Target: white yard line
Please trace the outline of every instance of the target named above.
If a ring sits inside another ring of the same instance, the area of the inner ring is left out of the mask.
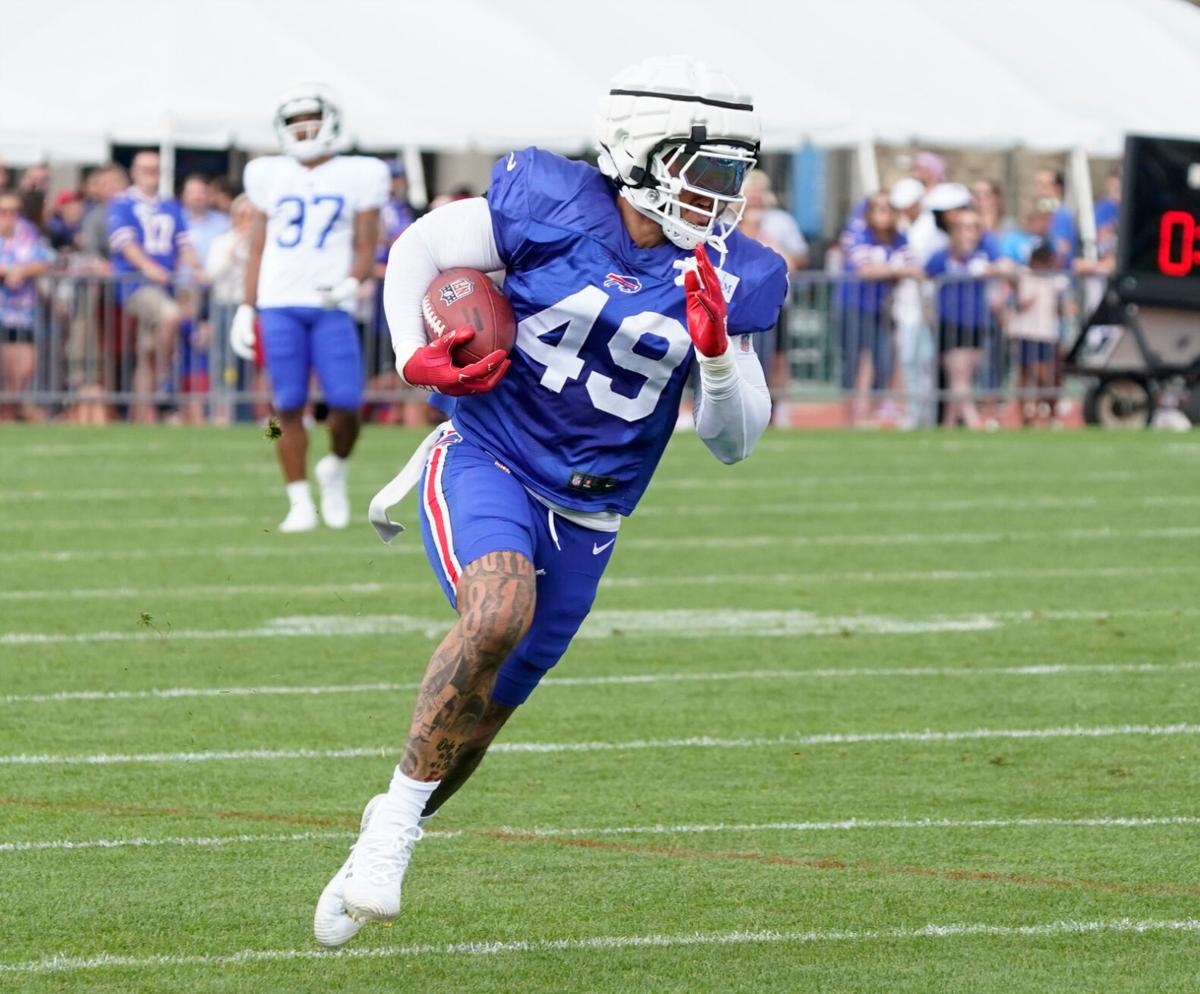
[[[759,945],[783,943],[808,944],[991,937],[1023,939],[1068,935],[1117,933],[1136,934],[1169,932],[1190,934],[1200,932],[1200,919],[1163,920],[1125,918],[1087,921],[1067,920],[1022,925],[1000,925],[984,923],[927,924],[919,927],[864,930],[821,929],[817,930],[698,932],[672,935],[653,934],[551,939],[503,940],[385,947],[354,946],[334,951],[313,948],[253,949],[226,954],[132,956],[103,953],[87,957],[55,956],[38,960],[0,963],[0,973],[44,974],[76,972],[109,968],[140,969],[189,966],[224,967],[267,962],[323,960],[366,960],[423,957],[448,957],[526,953],[610,951],[620,949]]]
[[[1176,816],[1152,817],[1107,817],[1085,818],[895,819],[848,819],[832,821],[690,824],[562,828],[546,827],[524,828],[507,826],[453,831],[425,831],[426,840],[459,840],[499,833],[546,838],[560,838],[629,835],[669,835],[743,833],[795,833],[873,830],[920,830],[1070,828],[1126,829],[1166,827],[1188,827],[1200,825],[1200,817]],[[349,840],[357,837],[352,829],[284,834],[249,834],[191,837],[136,837],[72,840],[68,839],[0,842],[0,854],[51,851],[107,850],[125,848],[215,848],[232,845],[257,845]]]
[[[831,680],[864,678],[909,679],[959,677],[970,678],[995,676],[1012,677],[1072,676],[1091,673],[1109,674],[1174,672],[1200,669],[1200,661],[1183,661],[1174,663],[1039,664],[1005,667],[950,666],[946,667],[856,667],[813,669],[766,669],[718,672],[651,673],[582,677],[546,677],[539,684],[543,687],[579,687],[744,681]],[[276,696],[314,696],[371,693],[407,692],[419,689],[418,682],[370,682],[354,684],[157,688],[142,690],[92,690],[0,695],[0,704],[37,704],[42,703]]]
[[[867,583],[989,581],[999,579],[1071,578],[1081,580],[1130,576],[1181,575],[1200,573],[1200,561],[1195,564],[1091,566],[1048,568],[941,569],[935,570],[824,572],[819,570],[801,573],[734,573],[639,576],[605,576],[600,587],[614,589],[669,586],[707,586],[740,583],[821,585],[828,582]],[[120,587],[62,588],[0,591],[0,601],[17,601],[178,597],[192,599],[234,596],[272,596],[300,594],[388,593],[434,589],[433,579],[416,581],[306,585],[272,584],[219,584],[146,588]]]
[[[169,477],[150,481],[162,485],[162,489],[155,489],[150,483],[140,488],[101,487],[70,490],[46,489],[8,490],[0,492],[0,503],[25,503],[44,500],[59,503],[74,501],[89,503],[105,501],[128,501],[132,502],[190,500],[208,498],[235,499],[275,497],[277,504],[282,497],[281,487],[269,487],[260,481],[248,487],[208,486],[171,487]]]
[[[32,590],[12,590],[0,591],[0,601],[16,601],[98,599],[123,599],[163,597],[195,599],[234,596],[272,596],[374,593],[397,591],[411,588],[432,589],[432,581],[417,583],[387,583],[297,584],[220,584],[185,586],[161,586],[153,588],[109,587],[67,588]]]
[[[8,853],[57,850],[68,851],[96,849],[175,847],[186,848],[196,847],[209,848],[240,844],[264,844],[349,839],[356,837],[355,832],[343,830],[339,831],[309,832],[277,835],[254,834],[200,837],[142,837],[111,839],[30,841],[0,843],[0,853]]]
[[[27,518],[11,518],[0,522],[0,532],[28,532],[40,529],[57,534],[73,531],[91,533],[100,531],[124,533],[136,538],[145,529],[195,530],[199,528],[268,527],[275,525],[274,518],[262,515],[250,516],[227,515],[201,516],[187,514],[171,517],[146,517],[109,519],[72,517],[64,520],[60,517],[52,521],[41,520],[33,521]]]
[[[780,610],[685,609],[597,611],[589,615],[575,638],[582,639],[668,635],[686,639],[735,637],[764,638],[841,636],[849,634],[892,636],[990,631],[1016,624],[1073,621],[1103,621],[1111,618],[1180,617],[1200,613],[1200,606],[1155,608],[1110,611],[1034,609],[992,613],[914,617],[879,615],[822,615],[812,611]],[[257,626],[240,629],[177,629],[144,626],[139,630],[96,630],[72,633],[50,632],[0,632],[0,646],[167,640],[209,640],[295,638],[335,638],[409,635],[440,639],[450,627],[450,619],[401,615],[365,614],[325,614],[276,617]]]
[[[500,742],[491,746],[489,754],[544,754],[649,750],[690,748],[729,749],[867,744],[902,742],[930,744],[977,740],[1038,740],[1068,738],[1094,739],[1121,736],[1174,737],[1200,735],[1200,725],[1180,723],[1169,725],[1072,726],[1028,729],[981,728],[953,731],[926,730],[912,731],[826,733],[769,737],[725,738],[706,736],[614,742],[590,741],[568,742]],[[399,744],[329,750],[311,749],[260,749],[118,754],[108,753],[68,755],[36,754],[0,755],[0,766],[95,766],[102,765],[217,762],[232,761],[333,760],[384,757],[398,753]]]
[[[737,549],[790,547],[930,545],[981,545],[1018,542],[1053,544],[1058,542],[1192,539],[1200,536],[1200,527],[1192,526],[1124,530],[1105,527],[1095,528],[1024,530],[879,533],[863,532],[807,536],[795,534],[773,535],[684,536],[669,538],[628,538],[621,540],[618,548],[625,550]],[[71,562],[87,560],[149,560],[175,558],[187,559],[293,557],[301,547],[300,543],[284,540],[270,545],[204,546],[167,547],[152,549],[114,548],[94,549],[27,550],[0,554],[0,562]],[[376,547],[323,547],[312,551],[322,557],[346,557],[374,559],[382,555],[424,553],[419,543],[394,545],[386,550]]]
[[[547,838],[616,835],[662,835],[761,832],[825,832],[871,830],[925,830],[1037,828],[1106,828],[1186,827],[1200,825],[1200,817],[1182,816],[1147,817],[1111,817],[1085,818],[899,819],[848,819],[832,821],[791,821],[760,823],[734,823],[627,826],[587,828],[538,828],[528,829],[505,827],[494,831]]]
[[[804,501],[801,506],[795,502],[739,503],[742,514],[805,514],[948,512],[983,510],[1011,510],[1015,511],[1104,509],[1114,506],[1157,507],[1200,505],[1200,495],[1085,496],[1079,497],[996,497],[947,499],[912,497],[903,499],[892,500]],[[50,526],[56,534],[73,531],[90,532],[100,531],[137,533],[146,529],[184,529],[271,526],[275,519],[261,515],[189,515],[113,520],[94,518],[57,518]],[[727,505],[680,502],[675,504],[656,503],[637,509],[636,518],[695,516],[725,517],[729,510]],[[29,520],[0,520],[0,532],[26,531],[32,526]]]
[[[913,498],[890,500],[801,501],[757,503],[753,502],[739,502],[739,512],[747,515],[762,514],[799,515],[842,513],[928,512],[933,513],[982,510],[1007,510],[1018,511],[1103,509],[1116,505],[1141,507],[1186,506],[1200,504],[1200,495],[1110,496],[1056,497],[1050,496],[965,498],[961,499]],[[675,505],[657,504],[635,511],[637,517],[670,517],[702,515],[725,518],[729,513],[729,505],[682,503]]]
[[[148,497],[166,500],[181,496],[214,497],[281,496],[280,486],[266,484],[274,475],[263,472],[260,479],[245,480],[247,472],[240,469],[234,481],[242,480],[246,486],[232,486],[227,479],[218,487],[176,489],[171,486],[174,464],[163,465],[163,472],[147,479],[147,484],[160,485],[165,489],[147,491],[146,487],[126,487],[112,486],[53,489],[16,489],[0,492],[0,502],[20,503],[44,500],[59,502],[77,501],[144,500]],[[921,474],[889,473],[837,474],[812,473],[787,476],[787,483],[790,490],[823,490],[840,485],[869,487],[886,486],[890,488],[951,485],[961,488],[973,486],[1026,486],[1033,494],[1044,490],[1050,482],[1045,474],[1023,475],[996,473],[933,473]],[[746,474],[722,475],[715,473],[694,477],[665,477],[652,483],[652,492],[679,490],[761,491],[764,485],[778,482],[784,475]],[[1131,471],[1095,471],[1071,474],[1070,484],[1144,480],[1144,475]],[[387,477],[380,474],[380,484]],[[216,466],[214,476],[222,467]]]

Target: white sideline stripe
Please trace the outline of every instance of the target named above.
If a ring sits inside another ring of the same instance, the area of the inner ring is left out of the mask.
[[[695,824],[596,827],[592,828],[523,828],[507,826],[473,831],[425,831],[424,839],[455,840],[501,833],[547,838],[628,835],[665,835],[770,832],[827,832],[869,830],[908,830],[1077,827],[1086,828],[1113,828],[1178,827],[1200,825],[1200,817],[1169,816],[1163,817],[1024,818],[958,820],[954,819],[846,819],[841,821]],[[261,834],[197,837],[142,837],[84,840],[44,840],[0,843],[0,853],[156,847],[212,848],[230,845],[282,844],[298,842],[351,840],[357,833],[349,830],[276,834]]]
[[[1200,919],[1165,920],[1124,918],[1092,921],[1062,920],[1030,925],[997,925],[985,923],[928,924],[920,927],[867,930],[752,931],[698,932],[674,935],[654,934],[579,938],[484,941],[387,947],[353,947],[336,950],[300,949],[243,950],[232,954],[131,956],[103,953],[90,957],[56,956],[40,960],[0,963],[0,973],[43,974],[113,968],[139,969],[187,966],[235,966],[252,963],[305,960],[389,959],[434,956],[449,956],[703,946],[719,946],[782,943],[811,944],[831,942],[866,942],[882,940],[987,937],[1023,938],[1081,934],[1177,932],[1200,933]]]
[[[616,742],[585,741],[577,742],[502,742],[491,745],[489,753],[536,754],[690,748],[757,748],[779,746],[843,745],[897,742],[938,743],[985,739],[1035,740],[1061,738],[1104,738],[1118,736],[1187,736],[1200,734],[1200,725],[1179,723],[1170,725],[1070,726],[1035,729],[998,729],[984,728],[953,731],[914,731],[827,733],[770,737],[720,738],[708,736]],[[302,749],[281,750],[259,749],[164,753],[55,755],[47,754],[0,755],[0,766],[86,766],[143,763],[175,763],[309,759],[353,759],[394,755],[401,750],[398,744],[330,750]]]
[[[657,673],[583,677],[545,677],[539,686],[580,687],[750,680],[801,679],[964,677],[999,676],[1049,676],[1091,673],[1151,673],[1200,669],[1198,660],[1172,663],[1040,664],[1006,667],[857,667],[804,670],[787,669],[684,673]],[[371,682],[356,684],[174,688],[114,691],[95,690],[0,696],[0,704],[54,703],[76,701],[102,701],[257,696],[306,696],[411,691],[419,689],[419,682]]]
[[[802,573],[717,574],[604,577],[601,581],[602,588],[635,588],[653,586],[703,586],[739,583],[914,582],[986,581],[995,579],[1050,578],[1088,579],[1097,577],[1110,578],[1125,576],[1189,574],[1200,572],[1200,563],[1172,565],[1108,566],[1060,568],[898,571],[891,572],[867,571],[828,573],[817,571]],[[50,599],[111,599],[164,596],[193,598],[256,595],[351,593],[374,593],[433,590],[431,581],[400,581],[393,583],[355,583],[295,586],[283,584],[209,585],[163,588],[98,587],[0,591],[0,601],[18,601]]]
[[[1126,530],[1106,527],[1053,530],[1013,530],[989,532],[855,533],[807,536],[803,535],[750,535],[715,537],[635,538],[621,540],[620,549],[662,549],[677,550],[683,548],[728,549],[829,546],[974,545],[1028,541],[1047,543],[1058,541],[1104,541],[1186,539],[1200,537],[1200,526],[1187,526]],[[294,557],[300,547],[296,543],[282,542],[267,546],[196,546],[149,549],[101,549],[27,550],[0,554],[0,562],[71,562],[83,560],[153,560],[179,557],[198,559],[210,557],[239,558]],[[319,548],[321,557],[375,558],[377,551],[369,547],[348,548],[333,546]],[[387,555],[425,554],[421,545],[409,544],[389,547]]]
[[[680,638],[752,637],[761,638],[841,636],[849,633],[886,636],[988,631],[1009,625],[1033,622],[1096,621],[1117,617],[1178,616],[1200,614],[1200,607],[1167,607],[1110,611],[1082,610],[1033,610],[910,618],[876,615],[825,616],[809,611],[764,610],[672,609],[657,611],[596,611],[587,617],[576,639],[599,639],[619,635],[629,637],[670,635]],[[440,639],[450,627],[449,620],[402,615],[331,615],[287,615],[247,629],[157,629],[137,631],[45,632],[0,632],[0,645],[25,645],[162,640],[212,640],[307,637],[337,638],[416,634]]]

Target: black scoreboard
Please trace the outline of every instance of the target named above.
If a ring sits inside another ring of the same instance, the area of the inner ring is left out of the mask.
[[[1200,141],[1130,135],[1126,139],[1118,249],[1116,286],[1121,299],[1132,303],[1195,308],[1200,308]]]

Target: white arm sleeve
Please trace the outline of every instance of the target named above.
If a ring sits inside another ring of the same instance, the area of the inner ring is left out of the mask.
[[[384,281],[383,300],[396,359],[396,368],[403,378],[403,369],[416,350],[428,344],[421,304],[426,289],[439,273],[455,267],[464,267],[489,272],[505,269],[494,238],[489,207],[485,198],[477,197],[449,203],[413,223],[395,242],[390,250]]]
[[[694,415],[697,434],[713,454],[723,463],[730,464],[748,457],[770,421],[771,401],[760,360],[754,350],[736,348],[732,337],[729,347],[723,355],[711,358],[698,355],[700,389],[697,394]]]

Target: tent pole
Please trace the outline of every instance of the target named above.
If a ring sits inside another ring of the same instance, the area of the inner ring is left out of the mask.
[[[1095,262],[1098,258],[1095,218],[1094,200],[1087,154],[1082,147],[1078,146],[1071,150],[1070,159],[1071,181],[1075,197],[1081,245],[1081,254],[1084,259]]]
[[[858,175],[862,197],[867,197],[878,191],[880,187],[880,180],[875,147],[873,140],[865,139],[857,145],[857,155]]]
[[[407,178],[407,199],[412,206],[419,210],[427,206],[429,199],[422,159],[419,148],[414,145],[408,145],[403,148],[402,154]]]
[[[162,137],[159,150],[160,160],[159,195],[165,199],[170,198],[174,195],[175,163],[175,134],[173,114],[167,113],[163,116]]]

